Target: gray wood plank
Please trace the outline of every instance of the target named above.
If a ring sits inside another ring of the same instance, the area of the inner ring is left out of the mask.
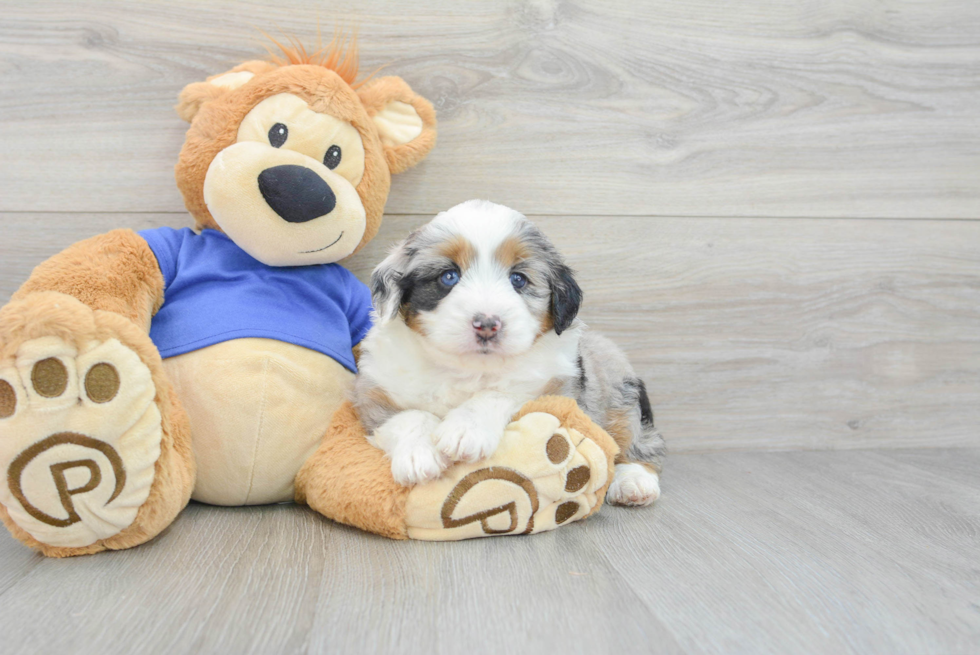
[[[609,561],[653,615],[670,627],[681,646],[690,652],[817,653],[968,653],[980,648],[980,582],[976,574],[976,558],[980,548],[977,504],[980,499],[977,451],[920,451],[748,454],[728,453],[674,458],[667,479],[684,489],[672,499],[668,491],[656,526],[631,513],[610,526],[614,534],[604,536],[617,546]],[[650,560],[646,567],[618,552],[660,553],[670,564]]]
[[[915,653],[968,653],[980,648],[980,584],[975,567],[980,543],[980,449],[680,455],[669,461],[662,500],[653,510],[607,508],[590,520],[538,536],[441,544],[392,542],[330,523],[306,509],[284,506],[231,509],[192,505],[169,530],[150,544],[128,551],[58,562],[30,554],[5,534],[0,535],[0,562],[21,575],[0,590],[0,623],[5,653],[36,652],[121,653],[221,652],[452,653],[460,652]]]
[[[360,25],[365,72],[385,64],[436,103],[441,123],[441,140],[431,159],[395,184],[388,210],[394,213],[431,213],[472,196],[490,197],[535,213],[598,215],[827,216],[976,218],[980,212],[980,66],[980,4],[969,0],[937,0],[926,3],[827,2],[814,4],[756,1],[733,4],[704,0],[569,2],[415,2],[408,11],[402,3],[346,0],[315,8],[303,1],[195,3],[190,1],[89,3],[44,1],[6,4],[0,26],[0,210],[97,211],[176,211],[183,207],[171,175],[185,128],[171,110],[180,87],[265,52],[256,28],[281,29],[313,41],[317,18],[329,29],[334,22]]]
[[[900,221],[658,218],[654,217],[534,217],[574,265],[587,295],[583,315],[590,326],[609,335],[627,351],[651,393],[660,426],[674,452],[735,449],[799,449],[980,445],[980,249],[980,221]],[[122,225],[136,228],[187,225],[184,215],[0,214],[0,229],[11,245],[0,245],[0,302],[5,302],[34,265],[74,241]],[[392,243],[426,220],[424,216],[389,216],[378,238],[347,264],[364,281]]]

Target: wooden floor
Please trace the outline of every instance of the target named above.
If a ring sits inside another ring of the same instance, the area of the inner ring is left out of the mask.
[[[980,648],[978,537],[980,527],[980,449],[923,449],[887,451],[704,454],[676,456],[664,481],[664,500],[653,509],[608,508],[585,522],[542,535],[451,543],[393,542],[332,523],[307,509],[283,506],[230,510],[194,504],[161,538],[131,551],[74,560],[47,560],[0,535],[0,630],[3,652],[170,653],[413,653],[641,653],[976,653]]]
[[[0,533],[0,652],[424,652],[980,653],[980,110],[980,4],[974,0],[901,1],[513,0],[385,2],[381,0],[65,1],[6,2],[0,15],[0,305],[38,263],[77,240],[112,229],[189,225],[172,173],[186,127],[172,109],[181,87],[265,53],[260,29],[316,41],[316,22],[359,26],[363,71],[400,75],[437,106],[440,142],[425,163],[395,179],[380,235],[347,265],[363,280],[391,243],[442,209],[475,196],[509,204],[536,220],[568,256],[586,292],[585,320],[622,345],[645,380],[671,451],[661,503],[650,511],[604,508],[597,517],[550,534],[454,544],[392,543],[330,523],[305,509],[283,506],[232,510],[193,506],[162,537],[136,550],[67,561],[46,561]]]

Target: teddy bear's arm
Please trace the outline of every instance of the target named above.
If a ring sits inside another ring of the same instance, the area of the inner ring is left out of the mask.
[[[164,278],[155,256],[146,241],[132,230],[119,229],[78,242],[36,267],[31,276],[13,296],[11,300],[20,300],[36,292],[49,291],[59,292],[72,296],[93,310],[104,310],[120,314],[148,332],[151,318],[162,305],[164,294]]]
[[[353,405],[348,401],[337,411],[319,449],[307,460],[296,479],[296,502],[306,504],[331,519],[394,539],[453,540],[508,534],[525,534],[544,531],[589,516],[600,508],[614,473],[614,461],[619,449],[612,437],[592,421],[571,398],[545,396],[526,403],[506,428],[494,455],[475,463],[456,463],[438,479],[412,487],[400,486],[392,477],[390,460],[367,440],[366,432]]]
[[[0,313],[0,470],[6,473],[6,484],[0,486],[0,519],[17,539],[51,556],[62,557],[131,547],[149,540],[168,525],[189,500],[196,476],[188,419],[166,374],[158,351],[148,334],[152,315],[162,304],[165,283],[160,267],[147,241],[131,230],[117,230],[79,242],[41,264]],[[74,482],[69,483],[63,472],[71,469]]]

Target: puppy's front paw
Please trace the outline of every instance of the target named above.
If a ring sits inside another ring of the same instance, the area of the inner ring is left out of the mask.
[[[444,470],[448,467],[449,461],[428,442],[419,440],[402,444],[390,454],[392,474],[395,481],[402,486],[412,486],[439,478]]]
[[[446,417],[435,430],[436,448],[451,461],[476,462],[492,455],[496,450],[503,432],[486,425],[484,417],[476,412],[471,411],[463,406],[448,413]]]
[[[446,469],[449,462],[433,447],[432,436],[433,432],[439,423],[439,419],[431,413],[419,410],[408,410],[396,414],[378,428],[370,439],[373,444],[385,451],[391,461],[392,472],[394,480],[404,486],[410,486],[440,477],[442,471]]]
[[[616,464],[614,478],[606,494],[607,501],[615,505],[636,506],[645,506],[653,503],[660,497],[659,476],[642,465],[635,463]]]

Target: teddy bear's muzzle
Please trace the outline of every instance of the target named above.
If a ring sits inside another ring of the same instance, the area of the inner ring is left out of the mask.
[[[314,171],[306,167],[295,165],[280,165],[263,170],[258,176],[259,189],[267,204],[284,220],[291,223],[303,223],[330,213],[336,207],[336,196],[327,182]]]

